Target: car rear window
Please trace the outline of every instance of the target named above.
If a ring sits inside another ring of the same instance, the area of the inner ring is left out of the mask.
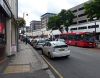
[[[58,46],[53,47],[55,48],[64,48],[69,46],[66,45],[60,45]]]
[[[66,45],[66,43],[61,41],[53,41],[51,42],[52,46],[59,46]]]

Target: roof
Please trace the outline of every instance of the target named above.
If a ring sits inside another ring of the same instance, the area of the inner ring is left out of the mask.
[[[54,13],[46,13],[41,16],[42,17],[48,14],[57,15]]]

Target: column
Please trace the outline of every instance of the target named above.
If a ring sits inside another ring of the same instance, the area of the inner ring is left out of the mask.
[[[11,19],[7,19],[6,26],[6,38],[7,42],[5,43],[7,43],[6,48],[6,52],[7,56],[11,56],[12,55],[11,48]]]

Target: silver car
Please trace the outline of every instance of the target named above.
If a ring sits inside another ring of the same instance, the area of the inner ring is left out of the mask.
[[[40,40],[36,43],[35,48],[37,49],[41,49],[44,44],[45,44],[45,40]]]
[[[70,55],[70,51],[66,43],[61,41],[49,41],[51,42],[47,42],[43,45],[42,52],[42,53],[46,55],[50,58],[58,57],[69,56]]]

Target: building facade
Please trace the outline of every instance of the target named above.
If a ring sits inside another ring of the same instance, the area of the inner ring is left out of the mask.
[[[25,31],[27,32],[31,32],[31,30],[30,26],[25,26]]]
[[[41,22],[42,28],[47,28],[47,24],[50,17],[57,15],[53,13],[46,13],[42,15],[41,18]]]
[[[100,41],[100,19],[98,20],[89,20],[91,19],[87,18],[87,13],[86,15],[84,5],[85,3],[89,3],[89,2],[88,0],[87,2],[80,4],[74,7],[69,9],[70,10],[72,11],[75,16],[73,20],[73,24],[68,28],[68,32],[91,32],[96,34],[96,39]],[[52,35],[52,34],[55,35],[60,34],[59,30],[55,30],[51,33],[53,34],[49,33]],[[43,20],[43,24],[44,28],[46,26],[45,22],[46,24],[46,20]],[[65,30],[64,32],[66,32]]]
[[[4,59],[5,57],[10,55],[14,54],[15,50],[16,51],[17,44],[16,40],[17,42],[16,33],[16,27],[14,23],[17,18],[18,12],[18,0],[12,0],[14,1],[10,0],[0,0],[0,60]]]
[[[94,32],[92,33],[96,32],[96,33],[97,37],[96,35],[98,41],[99,39],[100,41],[100,20],[96,20],[95,22],[95,20],[91,20],[88,18],[86,12],[85,14],[84,4],[86,3],[83,3],[81,4],[76,6],[70,9],[68,10],[70,10],[74,13],[75,17],[73,20],[73,24],[69,27],[69,32]],[[90,3],[88,2],[90,1],[86,2],[87,3]],[[95,26],[95,24],[96,24],[96,25]]]
[[[41,29],[41,21],[39,21],[33,20],[35,21],[31,21],[30,24],[31,31],[32,31],[36,30]]]

